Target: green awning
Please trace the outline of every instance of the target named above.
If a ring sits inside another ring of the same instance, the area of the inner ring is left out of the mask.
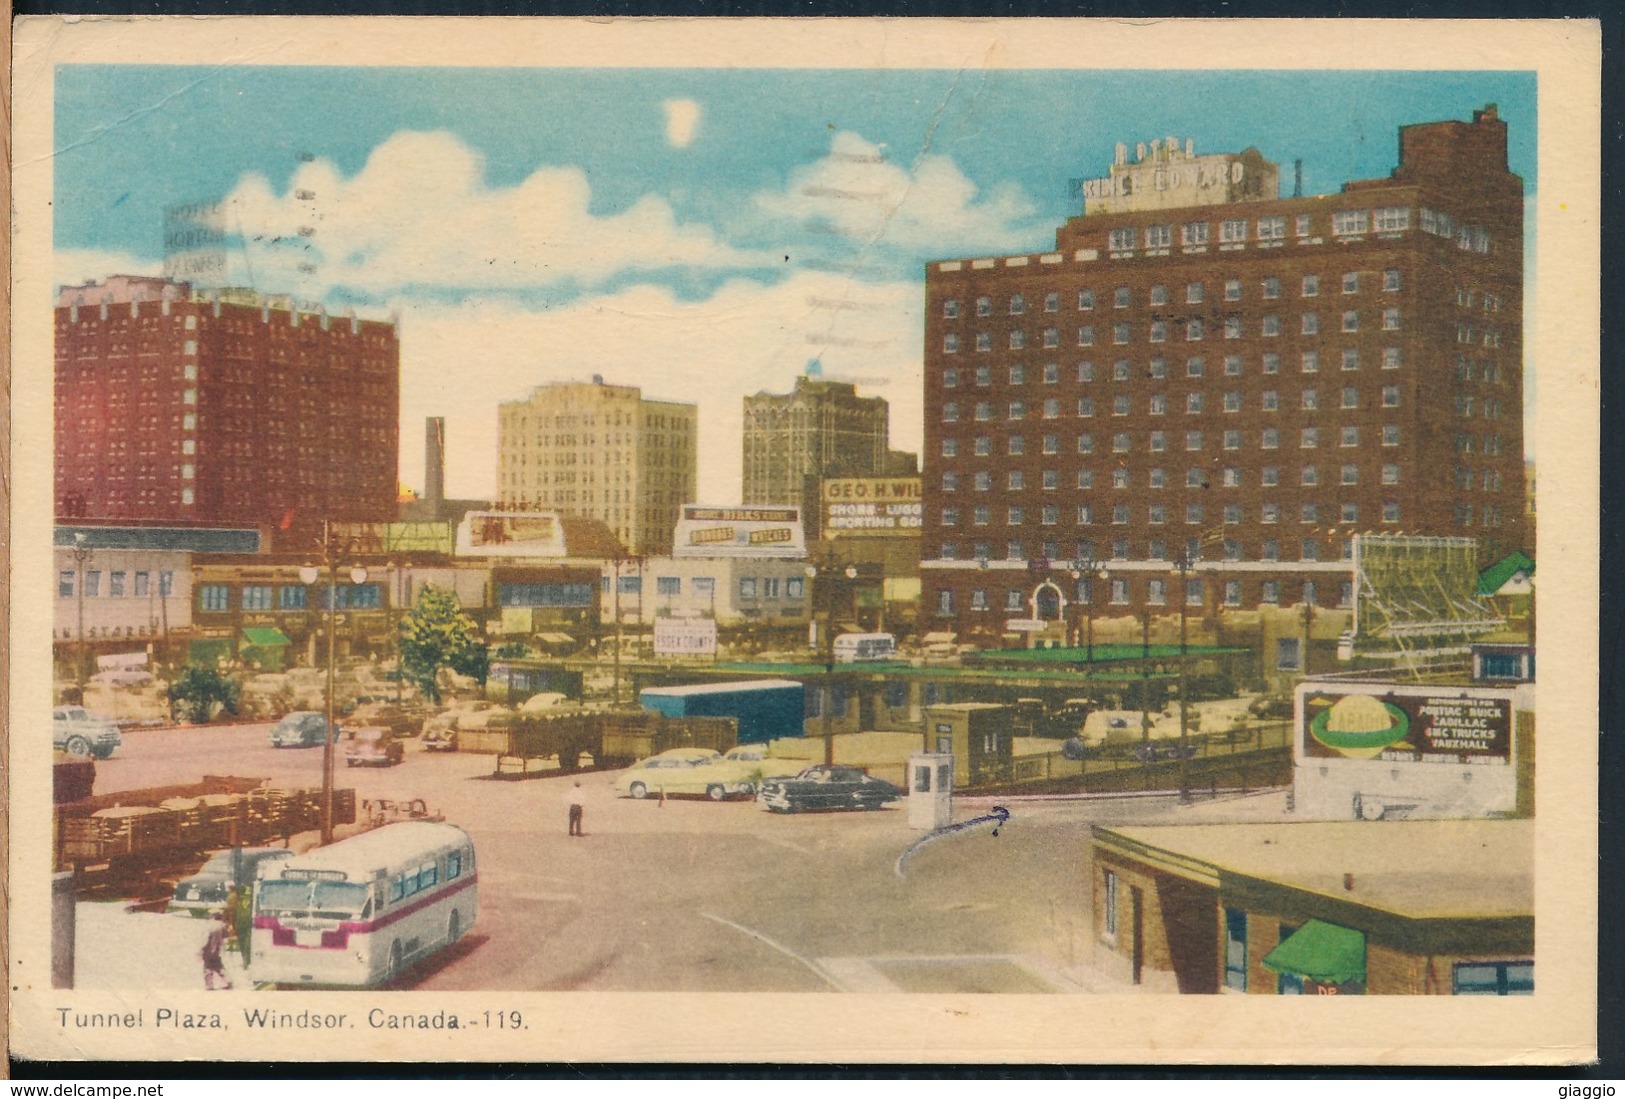
[[[1480,574],[1476,592],[1479,596],[1493,596],[1520,572],[1532,577],[1535,569],[1535,560],[1518,550],[1510,554],[1494,564]]]
[[[257,647],[275,647],[286,646],[290,644],[290,640],[280,629],[273,627],[245,627],[242,632],[248,646]]]
[[[1351,981],[1364,981],[1366,974],[1366,941],[1363,932],[1312,919],[1263,958],[1263,965],[1272,972],[1299,975],[1323,984],[1340,984]]]

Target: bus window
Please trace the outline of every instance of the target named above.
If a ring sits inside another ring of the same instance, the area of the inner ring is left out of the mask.
[[[446,856],[446,877],[448,881],[457,878],[461,872],[461,852],[453,851]]]
[[[420,867],[418,875],[418,889],[425,889],[437,883],[438,879],[438,868],[435,862],[431,861],[425,863]]]

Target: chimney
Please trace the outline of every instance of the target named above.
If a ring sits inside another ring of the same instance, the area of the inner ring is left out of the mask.
[[[444,501],[444,470],[445,454],[444,450],[445,422],[443,417],[428,417],[425,423],[425,499],[434,518],[440,517]]]
[[[1293,198],[1302,197],[1302,178],[1303,162],[1301,158],[1294,159],[1294,179]]]

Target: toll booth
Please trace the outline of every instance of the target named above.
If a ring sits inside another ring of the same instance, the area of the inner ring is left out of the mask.
[[[956,703],[925,708],[924,751],[950,755],[954,761],[953,786],[962,787],[1010,780],[1014,756],[1011,707],[991,703]]]
[[[921,830],[932,830],[946,826],[952,821],[952,800],[954,757],[949,753],[925,751],[911,754],[908,764],[908,796],[907,809],[909,826]]]

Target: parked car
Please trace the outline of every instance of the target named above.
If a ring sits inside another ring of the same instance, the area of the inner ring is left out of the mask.
[[[721,754],[710,749],[680,748],[666,751],[638,762],[626,770],[616,782],[616,792],[638,799],[660,794],[708,794],[718,801],[730,792],[742,792],[739,788],[740,779],[733,777],[734,790],[727,789],[728,780],[713,767],[722,761]],[[711,787],[715,787],[721,792],[711,795]]]
[[[476,727],[484,724],[495,709],[495,704],[485,699],[454,703],[448,708],[425,719],[421,726],[421,736],[426,750],[455,751],[457,746],[457,731],[459,727]]]
[[[877,809],[904,796],[902,791],[891,783],[871,776],[859,768],[836,765],[817,765],[804,770],[792,778],[764,782],[757,801],[771,811],[778,812],[829,809]]]
[[[421,730],[426,718],[434,712],[428,705],[414,701],[397,704],[391,700],[373,700],[357,706],[347,724],[387,727],[398,737],[416,737]]]
[[[323,731],[327,726],[326,714],[315,711],[296,711],[283,717],[273,729],[270,735],[270,742],[273,747],[308,747],[323,744]],[[336,723],[330,728],[330,737],[336,741],[341,730]]]
[[[1197,746],[1192,744],[1182,746],[1178,743],[1164,742],[1145,743],[1135,746],[1133,750],[1134,757],[1141,762],[1151,762],[1162,759],[1194,758],[1197,754]]]
[[[99,759],[108,759],[123,742],[117,726],[101,715],[92,714],[82,706],[68,705],[56,707],[53,711],[53,746],[75,756],[94,756]]]
[[[756,793],[764,782],[771,779],[792,777],[811,765],[812,760],[801,758],[780,758],[772,756],[764,744],[746,744],[737,746],[724,753],[722,761],[719,765],[734,768],[750,788],[747,792]]]
[[[232,886],[245,882],[253,882],[262,876],[267,866],[292,857],[295,852],[285,848],[262,847],[224,850],[214,853],[196,874],[180,880],[166,909],[171,913],[188,914],[195,917],[206,917],[222,911]]]
[[[364,727],[354,730],[345,745],[345,761],[347,767],[368,765],[391,766],[401,763],[404,756],[404,744],[389,729],[382,727]]]

